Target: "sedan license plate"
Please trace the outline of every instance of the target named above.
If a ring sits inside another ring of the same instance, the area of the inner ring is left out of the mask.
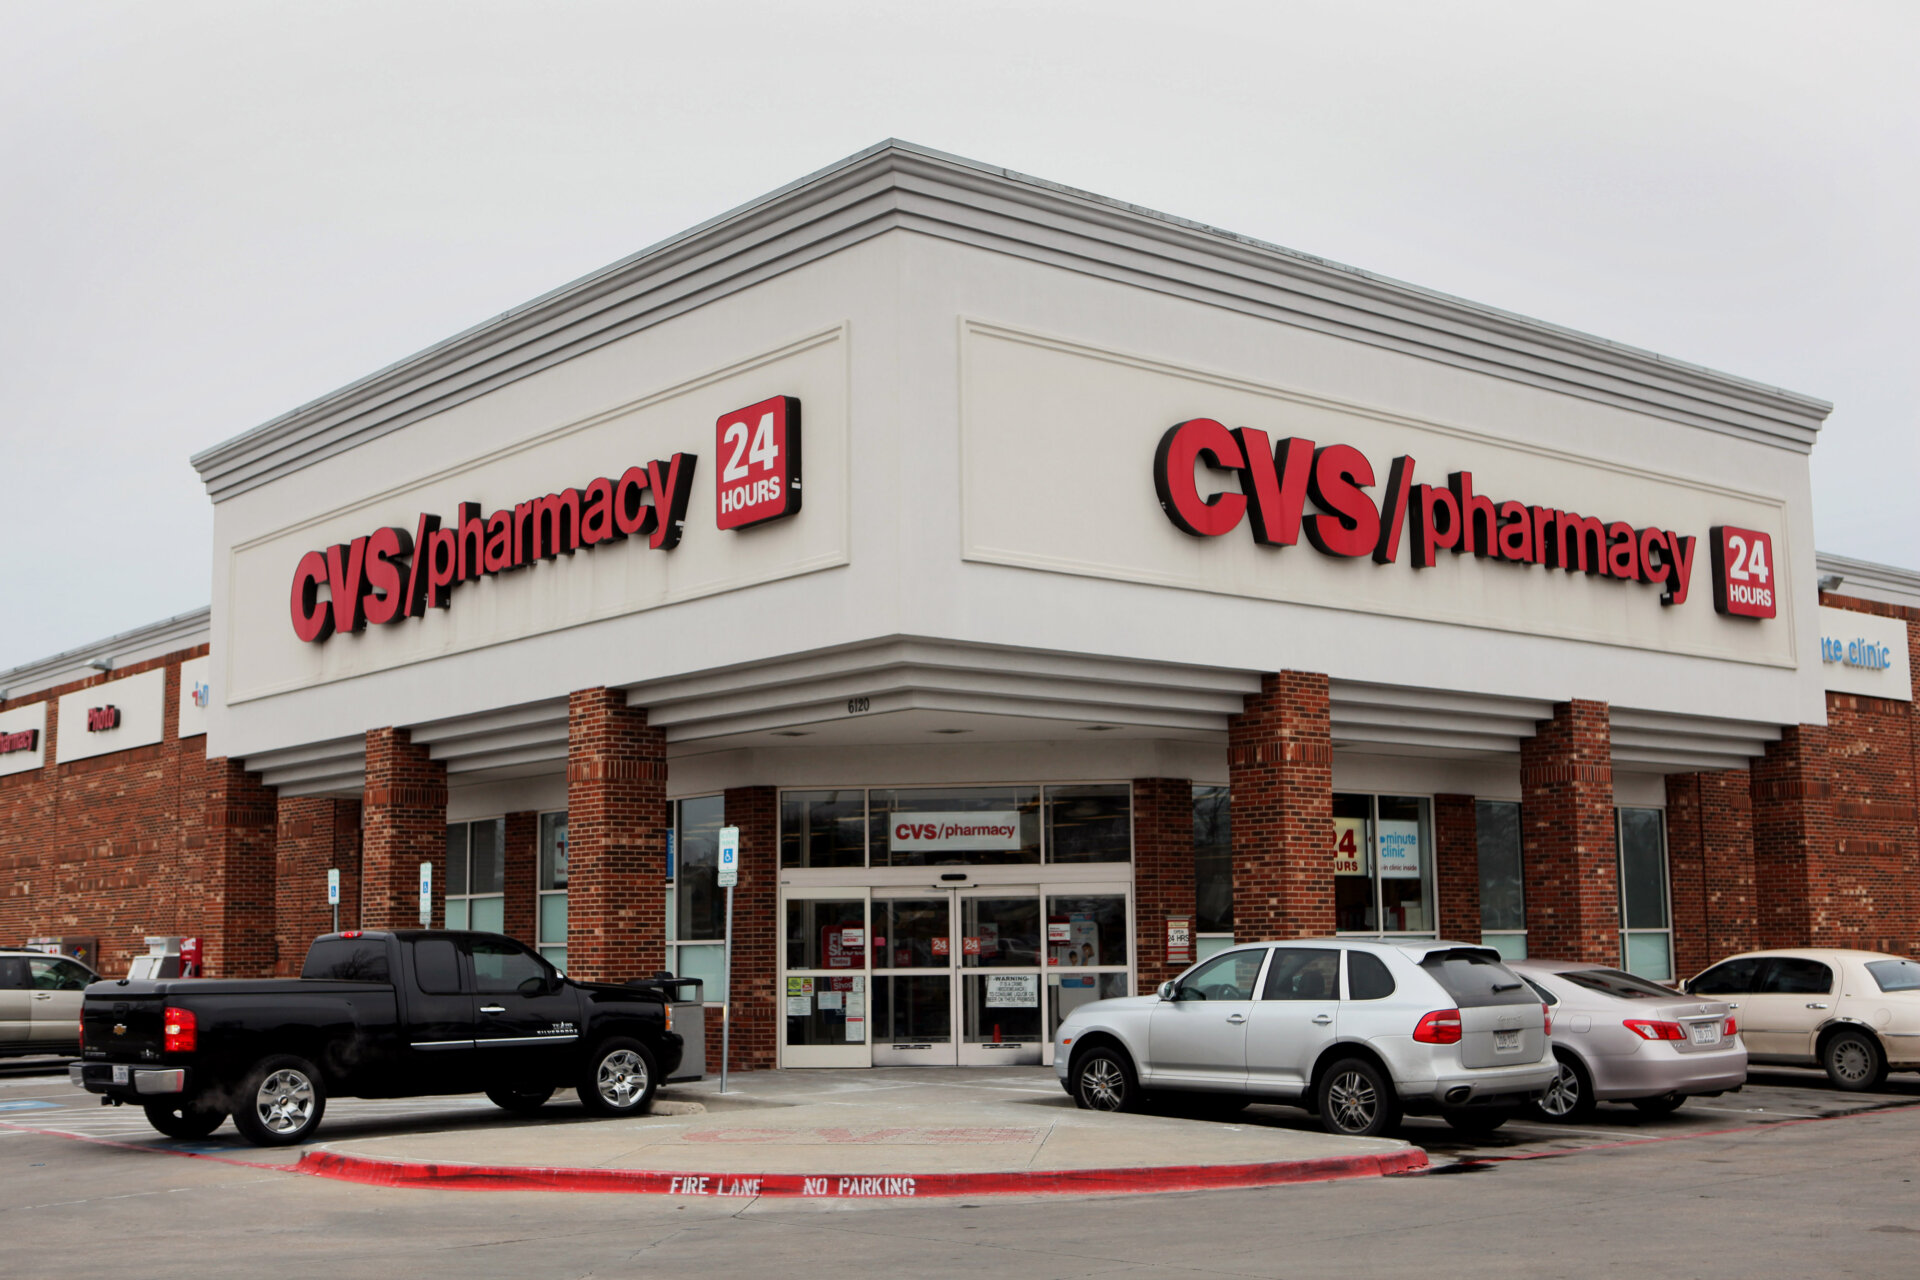
[[[1697,1023],[1690,1026],[1691,1040],[1694,1045],[1713,1045],[1718,1043],[1720,1039],[1720,1030],[1717,1023]]]
[[[1496,1030],[1494,1033],[1495,1041],[1494,1045],[1496,1052],[1511,1052],[1518,1051],[1521,1047],[1521,1032],[1517,1030]]]
[[[123,1085],[129,1083],[129,1068],[124,1065],[113,1065],[112,1069],[112,1084]]]

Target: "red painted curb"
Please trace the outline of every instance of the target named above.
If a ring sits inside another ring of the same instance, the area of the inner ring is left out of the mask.
[[[297,1172],[373,1186],[471,1190],[588,1192],[753,1198],[909,1198],[947,1196],[1137,1194],[1141,1193],[1263,1187],[1404,1173],[1427,1167],[1427,1156],[1416,1147],[1390,1153],[1250,1164],[1173,1166],[1033,1172],[1029,1171],[900,1175],[701,1174],[638,1170],[496,1166],[386,1161],[331,1152],[307,1151],[295,1167]]]

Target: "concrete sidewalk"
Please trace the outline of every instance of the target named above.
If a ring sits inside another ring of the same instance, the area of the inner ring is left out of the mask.
[[[854,1196],[1119,1192],[1264,1185],[1396,1172],[1425,1165],[1425,1155],[1400,1140],[1365,1140],[1252,1125],[1080,1111],[1045,1068],[943,1069],[895,1068],[875,1071],[787,1071],[734,1075],[724,1096],[716,1079],[663,1088],[649,1117],[619,1121],[589,1120],[571,1097],[557,1097],[541,1118],[421,1132],[321,1135],[300,1161],[306,1172],[379,1184],[661,1192],[665,1194]]]

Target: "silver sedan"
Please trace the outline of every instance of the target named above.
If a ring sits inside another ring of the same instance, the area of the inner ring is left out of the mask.
[[[1715,1095],[1744,1085],[1748,1059],[1728,1003],[1688,996],[1617,970],[1584,962],[1513,962],[1510,967],[1533,986],[1554,1015],[1553,1048],[1559,1069],[1553,1084],[1533,1108],[1543,1119],[1575,1122],[1591,1115],[1599,1101],[1629,1102],[1646,1114],[1664,1115],[1680,1107],[1688,1096]]]

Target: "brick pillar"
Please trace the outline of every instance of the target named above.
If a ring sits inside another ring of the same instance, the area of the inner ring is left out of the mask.
[[[1668,775],[1666,779],[1668,848],[1676,972],[1681,977],[1696,973],[1716,959],[1756,947],[1752,814],[1749,774],[1745,769]]]
[[[569,973],[588,981],[621,981],[658,972],[665,967],[664,860],[669,815],[665,794],[667,775],[663,732],[648,725],[645,709],[629,708],[622,692],[601,687],[572,692],[569,702],[568,807],[569,817]]]
[[[433,863],[434,899],[431,927],[444,927],[444,893],[446,882],[446,818],[447,790],[444,766],[430,758],[428,748],[412,744],[407,729],[381,728],[367,731],[362,853],[361,920],[364,929],[418,928],[419,864],[424,861]]]
[[[1472,942],[1481,941],[1480,886],[1475,798],[1469,795],[1437,794],[1434,799],[1435,854],[1440,936],[1444,939]]]
[[[534,812],[516,812],[505,814],[503,932],[531,947],[537,943],[538,851],[538,814]]]
[[[1193,790],[1191,779],[1147,778],[1132,781],[1134,873],[1135,957],[1138,993],[1147,995],[1186,966],[1166,962],[1166,922],[1169,917],[1185,917],[1191,931],[1197,928]]]
[[[246,978],[271,976],[275,964],[274,899],[276,793],[235,761],[219,758],[207,761],[203,897],[198,910],[205,977]]]
[[[1331,849],[1333,837],[1329,684],[1325,674],[1284,672],[1262,676],[1261,692],[1246,696],[1243,713],[1229,717],[1229,771],[1233,808],[1232,836],[1235,937],[1244,941],[1331,934],[1335,921]]]
[[[1831,894],[1834,842],[1826,727],[1800,724],[1783,728],[1781,740],[1769,744],[1763,757],[1750,765],[1754,869],[1758,942],[1763,947],[1824,945],[1846,928],[1833,917]]]
[[[778,861],[776,788],[763,786],[726,789],[724,794],[725,822],[740,829],[740,872],[734,895],[731,1054],[730,1071],[772,1069],[777,1063],[776,1035],[785,1025],[775,988],[780,973],[776,954]],[[711,1015],[708,1024],[708,1071],[718,1072],[721,1037],[720,1018]],[[709,1001],[723,998],[720,992],[708,992]]]
[[[286,798],[279,803],[274,918],[278,952],[276,974],[297,976],[311,939],[332,929],[333,916],[325,895],[329,869],[340,870],[340,928],[359,928],[361,802],[328,798]]]
[[[1521,742],[1523,868],[1529,955],[1545,959],[1569,959],[1608,964],[1620,964],[1618,862],[1614,821],[1609,708],[1604,702],[1577,700],[1556,705],[1553,719],[1538,722],[1535,735]]]

